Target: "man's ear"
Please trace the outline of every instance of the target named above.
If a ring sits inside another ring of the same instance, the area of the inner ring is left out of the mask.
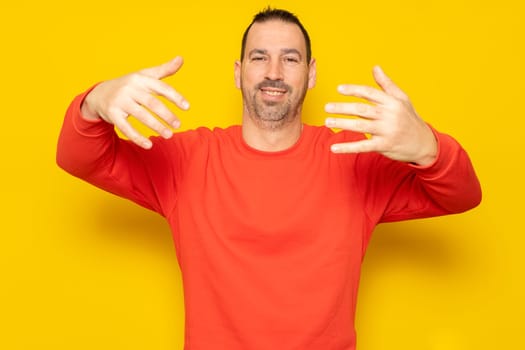
[[[235,84],[238,89],[242,88],[241,87],[241,62],[238,60],[236,60],[234,64],[234,74]]]
[[[316,83],[316,60],[313,58],[312,58],[309,65],[308,85],[309,90],[310,89],[314,87]]]

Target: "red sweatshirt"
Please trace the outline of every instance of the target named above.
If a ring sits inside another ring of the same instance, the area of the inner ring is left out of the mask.
[[[354,316],[361,263],[372,231],[379,222],[395,221],[461,212],[476,206],[481,198],[480,186],[467,155],[457,142],[449,136],[435,132],[439,145],[439,154],[432,166],[420,167],[390,160],[376,153],[342,155],[330,153],[330,144],[360,139],[364,136],[350,132],[335,132],[325,127],[305,126],[299,141],[291,148],[281,152],[262,152],[251,148],[243,141],[240,126],[210,130],[205,128],[177,133],[171,139],[153,138],[154,146],[150,151],[118,138],[112,126],[104,122],[89,122],[81,117],[79,110],[84,94],[76,98],[68,110],[58,144],[57,162],[66,171],[108,191],[127,198],[164,216],[170,224],[183,279],[186,313],[185,350],[227,349],[232,350],[355,350]]]

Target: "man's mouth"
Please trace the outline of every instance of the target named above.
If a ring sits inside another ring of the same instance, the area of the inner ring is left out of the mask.
[[[288,85],[281,81],[265,80],[256,86],[261,92],[263,94],[269,97],[277,98],[282,96],[292,90]]]
[[[288,90],[284,89],[266,88],[261,88],[261,91],[265,94],[271,96],[280,96],[286,93],[287,91]]]

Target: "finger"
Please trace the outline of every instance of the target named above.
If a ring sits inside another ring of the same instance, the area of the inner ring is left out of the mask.
[[[377,131],[374,122],[369,120],[354,118],[356,119],[338,118],[327,118],[325,121],[325,125],[330,128],[337,128],[345,130],[348,130],[360,133],[376,134]]]
[[[173,59],[165,63],[158,66],[147,68],[140,71],[143,75],[145,75],[155,79],[162,79],[166,77],[170,76],[176,73],[180,69],[183,64],[183,58],[180,56],[178,56]]]
[[[136,130],[133,128],[126,118],[119,118],[114,121],[115,127],[122,132],[122,134],[134,143],[141,147],[145,149],[149,149],[152,147],[152,143],[149,139],[142,135]]]
[[[391,101],[392,97],[380,90],[372,87],[360,85],[348,84],[343,84],[338,86],[338,92],[344,95],[348,96],[352,96],[362,98],[375,103],[381,104],[385,104]]]
[[[175,104],[180,108],[184,110],[188,110],[190,106],[188,101],[179,93],[168,84],[162,81],[152,78],[147,78],[145,81],[145,85],[147,89],[157,95],[162,96],[166,98],[170,101]]]
[[[373,138],[367,139],[359,141],[343,143],[335,144],[331,145],[331,151],[334,153],[359,153],[372,152],[377,151],[377,148]]]
[[[375,66],[373,69],[374,78],[378,85],[387,93],[397,98],[402,99],[406,99],[407,97],[405,93],[386,75],[380,66]]]
[[[134,117],[147,127],[153,130],[160,135],[165,138],[169,138],[173,135],[172,131],[163,124],[150,113],[140,105],[136,104],[132,109],[127,112]]]
[[[369,104],[363,103],[329,103],[325,105],[325,112],[331,113],[349,115],[357,116],[374,119],[378,117],[379,113],[378,109],[374,106]]]
[[[157,98],[153,95],[144,93],[144,94],[135,97],[135,101],[140,105],[143,105],[156,115],[160,117],[164,121],[171,126],[175,128],[180,127],[180,122],[177,118],[168,107]]]

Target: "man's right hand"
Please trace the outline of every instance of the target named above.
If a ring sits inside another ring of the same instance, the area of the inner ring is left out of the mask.
[[[143,124],[165,138],[170,138],[173,133],[170,127],[175,128],[180,127],[180,120],[155,96],[163,96],[183,110],[189,109],[189,103],[174,89],[170,85],[160,80],[176,73],[181,67],[184,61],[180,56],[168,62],[158,66],[149,68],[114,79],[103,82],[96,86],[86,97],[81,107],[81,115],[88,120],[97,120],[102,119],[112,124],[128,138],[141,147],[148,149],[152,147],[151,141],[132,127],[128,120],[129,116],[133,116]]]

